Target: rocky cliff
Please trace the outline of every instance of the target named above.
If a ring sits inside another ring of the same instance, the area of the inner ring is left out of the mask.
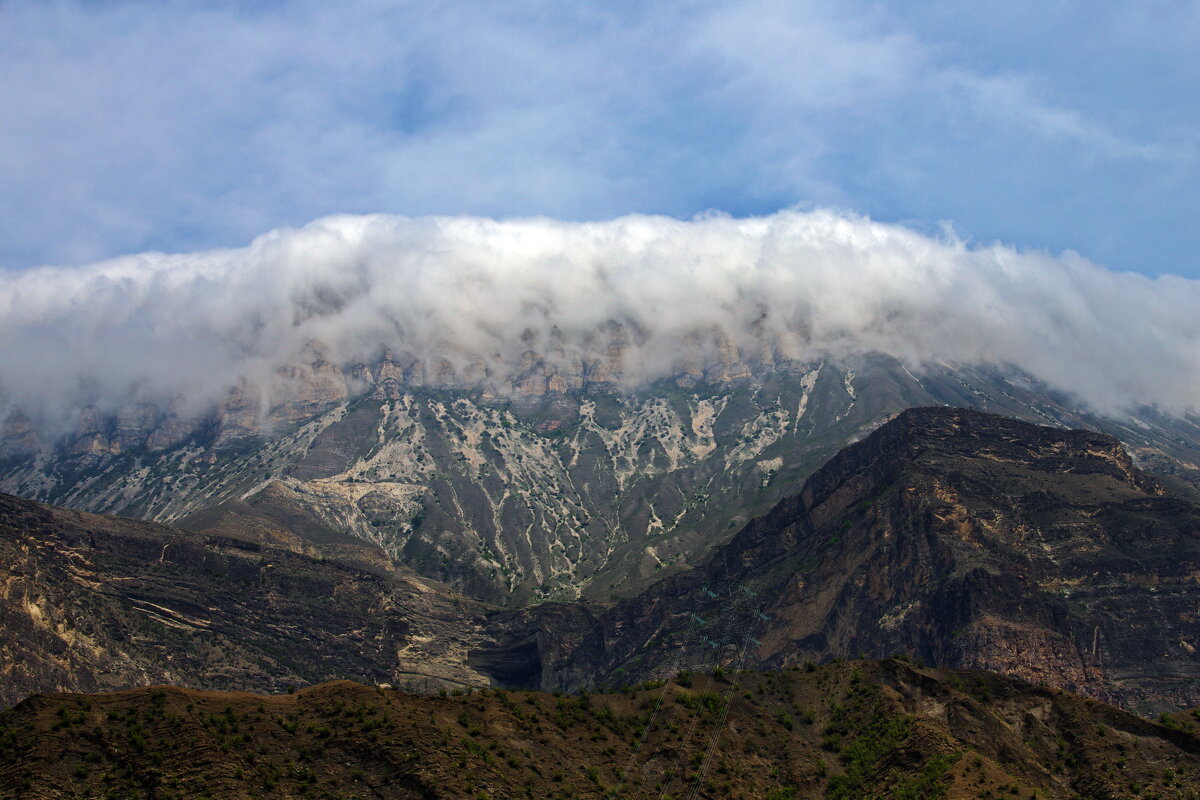
[[[0,491],[86,510],[171,522],[200,531],[227,524],[325,527],[380,545],[391,560],[479,599],[511,605],[581,596],[601,602],[635,593],[664,575],[695,565],[752,517],[766,512],[841,448],[865,436],[896,413],[915,405],[969,406],[1046,424],[1107,430],[1123,440],[1141,463],[1189,477],[1200,463],[1200,425],[1150,412],[1116,421],[1082,413],[1070,401],[1011,369],[932,366],[917,374],[893,359],[878,357],[799,363],[721,346],[715,361],[696,361],[671,379],[633,390],[616,378],[632,369],[621,343],[637,332],[613,327],[606,357],[565,369],[563,358],[531,349],[511,385],[496,388],[472,374],[389,351],[373,364],[338,366],[317,348],[284,374],[283,394],[244,381],[208,416],[188,417],[181,404],[165,408],[139,403],[108,414],[85,409],[72,435],[58,445],[41,441],[24,416],[12,416],[0,436]]]
[[[465,652],[490,646],[485,629],[489,608],[392,566],[379,550],[347,536],[313,537],[311,532],[237,531],[237,536],[197,535],[160,525],[58,509],[0,495],[0,703],[11,704],[33,692],[60,689],[91,691],[169,682],[194,687],[271,691],[338,678],[411,686],[486,685],[494,679],[471,666]]]
[[[911,409],[829,461],[794,495],[745,527],[701,567],[669,578],[607,612],[585,643],[565,657],[559,670],[567,686],[582,686],[605,674],[612,680],[662,674],[678,668],[744,664],[774,668],[837,656],[911,654],[940,666],[994,670],[1145,710],[1200,703],[1200,506],[1165,491],[1160,482],[1137,469],[1118,440],[1096,433],[1046,428],[965,409]]]

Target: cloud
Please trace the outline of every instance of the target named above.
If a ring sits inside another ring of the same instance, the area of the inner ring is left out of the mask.
[[[1012,75],[984,76],[948,71],[944,77],[948,84],[961,88],[968,96],[970,104],[983,116],[1023,127],[1033,133],[1052,139],[1059,139],[1084,148],[1089,152],[1109,158],[1125,158],[1182,163],[1190,158],[1194,148],[1169,147],[1155,143],[1144,143],[1127,139],[1114,133],[1101,124],[1071,109],[1056,107],[1037,97],[1027,77]]]
[[[148,253],[75,268],[38,269],[0,278],[0,393],[45,421],[92,401],[111,408],[138,397],[160,403],[182,396],[197,406],[216,401],[242,375],[269,385],[278,368],[301,361],[314,339],[324,346],[328,360],[344,365],[374,360],[386,346],[426,361],[447,357],[463,374],[480,360],[488,365],[498,386],[517,373],[523,353],[533,347],[564,373],[603,358],[614,320],[624,325],[631,341],[626,379],[631,384],[677,373],[687,352],[715,359],[718,329],[749,359],[765,351],[800,360],[865,352],[886,352],[914,365],[931,362],[1012,364],[1106,412],[1150,403],[1172,412],[1200,410],[1200,281],[1111,272],[1070,253],[1054,256],[996,245],[979,246],[821,209],[749,218],[708,215],[689,221],[638,215],[587,224],[534,218],[500,221],[476,217],[336,216],[266,234],[244,248],[175,255]]]

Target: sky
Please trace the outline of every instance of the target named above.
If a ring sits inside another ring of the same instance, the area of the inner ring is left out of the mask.
[[[1177,0],[969,3],[960,0],[665,2],[302,2],[63,2],[59,0],[0,0],[0,270],[16,273],[38,265],[76,265],[143,251],[183,252],[245,246],[261,233],[334,214],[457,215],[585,221],[647,213],[685,220],[714,211],[740,218],[784,209],[832,209],[982,246],[999,241],[1022,251],[1075,252],[1111,270],[1199,277],[1200,147],[1200,2]]]

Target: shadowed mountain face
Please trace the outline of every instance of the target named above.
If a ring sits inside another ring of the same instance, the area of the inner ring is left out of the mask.
[[[560,697],[530,692],[500,692],[444,697],[418,696],[340,681],[273,698],[161,687],[106,695],[41,695],[0,714],[0,797],[45,800],[94,796],[254,798],[266,797],[491,798],[629,798],[655,796],[710,798],[830,798],[834,800],[929,797],[1118,798],[1137,796],[1187,800],[1200,784],[1200,710],[1150,722],[1099,702],[993,675],[934,670],[894,660],[846,662],[803,671],[690,675],[618,694]]]
[[[1130,707],[1151,709],[1200,703],[1200,507],[1164,491],[1159,482],[1136,469],[1118,440],[1089,432],[1056,430],[960,409],[914,409],[839,454],[808,480],[801,492],[749,524],[703,566],[661,583],[610,610],[585,644],[564,658],[565,685],[582,686],[600,675],[659,675],[681,662],[692,667],[718,663],[778,667],[840,655],[909,653],[942,666],[989,669],[1080,691]]]
[[[490,644],[482,629],[488,608],[393,567],[378,550],[346,536],[344,542],[304,543],[309,555],[249,539],[194,534],[155,524],[52,508],[0,495],[0,586],[0,703],[12,704],[32,692],[59,689],[90,691],[165,683],[207,688],[279,691],[290,686],[343,678],[417,686],[489,683],[493,678],[470,667],[460,651]],[[537,682],[537,674],[508,676],[515,683]]]
[[[328,526],[280,525],[295,499],[284,490],[228,510],[234,525],[214,513],[205,525],[228,528],[224,536],[54,509],[6,497],[0,505],[0,545],[5,565],[2,628],[5,699],[11,702],[34,690],[114,688],[162,681],[209,688],[272,689],[336,678],[423,685],[492,684],[574,689],[633,682],[716,665],[776,668],[840,656],[908,653],[940,666],[988,669],[1067,688],[1140,710],[1164,710],[1200,702],[1196,608],[1200,607],[1200,507],[1170,492],[1134,466],[1119,440],[1099,434],[1042,427],[961,409],[932,408],[907,411],[829,461],[794,495],[745,527],[697,567],[663,578],[630,599],[602,608],[563,602],[501,612],[392,565],[382,552]]]
[[[265,408],[248,388],[235,392],[210,415],[188,420],[151,406],[84,413],[66,441],[38,445],[26,419],[0,424],[0,491],[93,512],[123,514],[218,534],[232,527],[335,530],[381,546],[389,559],[478,599],[516,607],[547,599],[608,601],[634,595],[662,576],[694,566],[745,524],[791,494],[824,462],[909,406],[967,406],[1043,424],[1104,430],[1121,438],[1141,463],[1185,477],[1200,475],[1200,424],[1149,412],[1118,421],[1084,413],[1071,401],[1011,368],[930,366],[916,374],[894,359],[878,356],[808,363],[743,361],[734,348],[719,363],[632,391],[618,391],[614,377],[623,369],[618,346],[613,363],[584,382],[556,380],[536,353],[507,394],[445,386],[399,356],[345,371],[317,358],[294,375],[294,397]]]

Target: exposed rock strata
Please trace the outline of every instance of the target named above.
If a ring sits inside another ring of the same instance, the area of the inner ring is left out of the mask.
[[[769,353],[741,352],[717,330],[696,339],[693,351],[716,353],[709,359],[683,360],[679,376],[626,394],[615,378],[629,369],[620,348],[637,343],[638,331],[617,326],[606,332],[614,349],[607,359],[572,359],[553,338],[532,339],[515,379],[521,391],[488,389],[486,362],[386,352],[373,364],[337,366],[333,357],[314,344],[271,388],[251,382],[239,384],[214,415],[197,417],[180,402],[160,411],[142,402],[108,416],[94,409],[83,414],[72,438],[56,450],[15,417],[0,439],[0,491],[87,510],[182,523],[219,505],[226,509],[270,506],[254,498],[267,486],[285,486],[314,524],[331,525],[382,547],[392,560],[483,600],[517,606],[548,599],[628,597],[664,575],[700,562],[710,547],[727,541],[743,522],[770,509],[836,452],[910,405],[967,405],[1036,421],[1075,427],[1100,427],[1123,438],[1141,462],[1184,478],[1200,472],[1200,424],[1149,413],[1121,421],[1081,414],[1061,397],[1009,370],[932,367],[918,374],[885,357],[798,364]]]
[[[837,455],[807,481],[802,491],[749,524],[703,566],[666,580],[608,611],[584,644],[564,655],[558,670],[567,686],[585,686],[599,676],[652,675],[675,669],[680,661],[695,668],[718,663],[779,667],[840,656],[910,653],[939,666],[993,670],[1099,697],[1128,707],[1156,709],[1200,702],[1200,506],[1166,492],[1158,481],[1137,469],[1118,440],[1104,435],[1047,428],[959,409],[914,409]]]
[[[464,651],[489,645],[483,630],[487,608],[393,567],[377,549],[342,534],[238,529],[237,537],[196,535],[155,524],[51,508],[0,495],[0,704],[14,703],[31,692],[55,689],[93,691],[159,683],[266,691],[340,678],[418,686],[486,684],[492,679],[470,667]]]

